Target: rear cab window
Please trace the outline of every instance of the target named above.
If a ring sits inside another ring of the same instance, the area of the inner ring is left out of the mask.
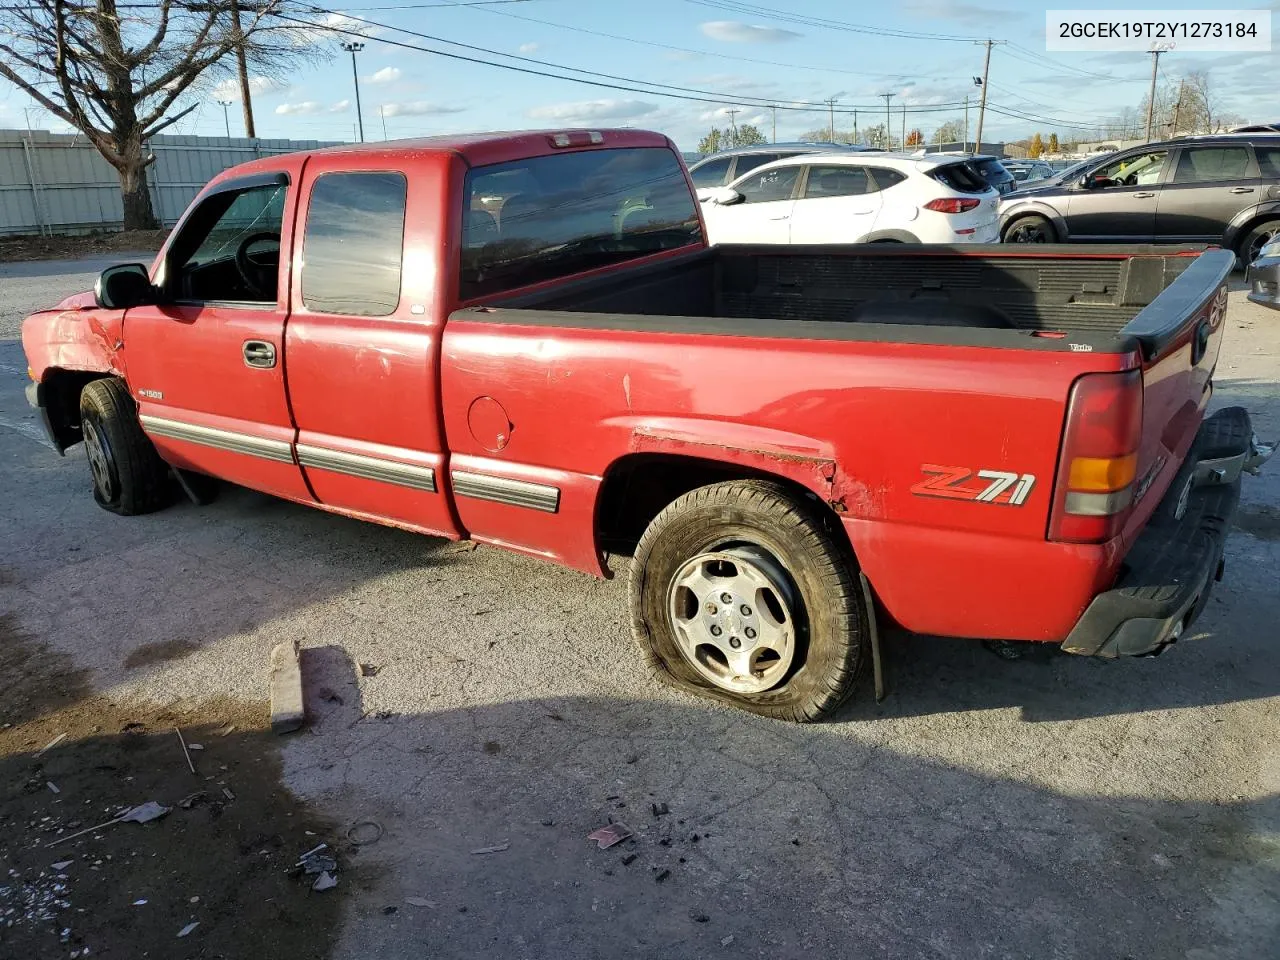
[[[460,275],[460,296],[464,301],[662,252],[701,244],[702,233],[696,204],[678,157],[668,148],[646,147],[560,153],[474,168],[467,172],[464,187],[464,223]]]
[[[405,176],[396,172],[377,171],[322,174],[313,184],[303,237],[302,299],[309,311],[352,316],[386,316],[395,312],[400,296],[407,183]]]

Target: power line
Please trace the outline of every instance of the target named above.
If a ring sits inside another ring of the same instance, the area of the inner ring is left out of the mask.
[[[527,74],[541,76],[605,88],[692,101],[721,104],[738,102],[761,108],[777,105],[781,109],[805,112],[821,110],[827,103],[759,97],[662,83],[609,74],[508,53],[461,42],[361,17],[339,14],[346,20],[368,27],[373,27],[494,56],[536,65],[547,70],[533,69],[420,46],[365,33],[336,24],[323,25],[325,30],[400,47]],[[960,103],[956,101],[911,109],[914,113],[935,112],[956,108]],[[316,27],[309,21],[284,13],[271,12],[279,19]],[[568,71],[606,79],[598,80],[549,72],[555,70]],[[321,7],[311,6],[310,11],[320,13],[338,13]],[[855,108],[851,107],[838,112],[849,113]],[[861,109],[867,109],[867,105],[857,105]]]
[[[886,76],[906,76],[906,74],[890,74],[775,61],[700,50],[620,35],[513,13],[507,11],[479,8],[482,12],[588,35],[682,53],[731,61],[823,72],[882,78]]]
[[[760,16],[783,22],[876,36],[969,43],[979,38],[972,37],[899,30],[793,13],[774,8],[733,0],[685,0],[691,4],[752,16]]]

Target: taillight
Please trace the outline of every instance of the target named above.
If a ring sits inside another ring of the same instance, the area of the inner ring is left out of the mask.
[[[1092,374],[1081,377],[1075,382],[1069,401],[1049,535],[1052,540],[1088,543],[1104,542],[1119,533],[1133,498],[1142,428],[1143,388],[1140,370],[1121,373]]]
[[[963,213],[975,209],[982,202],[978,199],[960,198],[939,198],[930,201],[924,205],[925,209],[940,213],[953,214]]]

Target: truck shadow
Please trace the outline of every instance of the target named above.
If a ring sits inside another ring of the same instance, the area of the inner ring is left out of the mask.
[[[66,956],[59,929],[103,956],[124,945],[170,955],[175,930],[198,919],[189,952],[212,956],[382,958],[630,957],[677,960],[757,951],[788,960],[820,955],[868,958],[989,956],[1254,958],[1269,955],[1280,934],[1280,882],[1271,839],[1280,827],[1280,798],[1263,790],[1233,799],[1219,791],[1247,788],[1246,755],[1221,784],[1144,765],[1135,754],[1116,759],[1115,742],[1056,733],[1033,744],[938,727],[933,740],[867,739],[853,727],[783,725],[706,705],[604,696],[536,696],[437,711],[371,709],[385,700],[384,677],[364,675],[344,645],[325,644],[303,650],[309,728],[284,740],[257,727],[222,736],[210,725],[188,731],[205,745],[197,761],[235,794],[215,816],[209,806],[177,807],[190,783],[166,716],[121,730],[125,704],[42,757],[29,748],[0,754],[1,816],[38,823],[37,838],[52,838],[92,795],[94,805],[158,800],[175,810],[144,828],[126,824],[47,852],[12,830],[2,839],[12,890],[48,887],[50,852],[67,861],[67,909],[7,933],[31,960]],[[338,860],[338,889],[319,896],[289,867],[301,853],[323,840]],[[633,837],[602,851],[586,835],[614,820]],[[19,784],[60,781],[63,793],[21,790]],[[65,707],[30,722],[44,724],[71,723]],[[109,853],[116,855],[106,876],[91,869]]]

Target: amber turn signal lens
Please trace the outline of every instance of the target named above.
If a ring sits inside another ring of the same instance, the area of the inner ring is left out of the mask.
[[[1076,457],[1071,460],[1067,488],[1073,491],[1110,492],[1123,489],[1134,481],[1137,468],[1137,453],[1119,457],[1110,458]]]

